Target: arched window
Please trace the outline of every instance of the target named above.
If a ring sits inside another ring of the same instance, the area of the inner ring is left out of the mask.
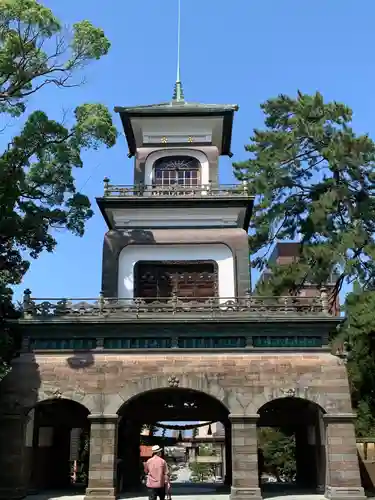
[[[156,160],[154,164],[153,180],[155,187],[177,185],[189,187],[200,185],[200,174],[201,166],[199,160],[193,157],[187,156],[168,156]]]

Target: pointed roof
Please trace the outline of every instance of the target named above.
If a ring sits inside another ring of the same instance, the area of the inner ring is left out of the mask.
[[[127,107],[115,106],[114,111],[120,115],[129,149],[128,157],[135,156],[137,140],[134,133],[132,121],[135,119],[150,118],[183,117],[216,118],[222,122],[222,135],[221,154],[227,155],[231,155],[230,149],[234,114],[239,108],[237,104],[206,104],[198,102],[189,102],[185,100],[182,83],[178,73],[178,77],[174,87],[174,93],[171,101],[147,105],[139,105]]]

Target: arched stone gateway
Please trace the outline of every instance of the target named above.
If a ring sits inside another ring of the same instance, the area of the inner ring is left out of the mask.
[[[119,419],[117,457],[118,462],[117,475],[117,483],[120,492],[139,486],[142,475],[139,470],[140,430],[145,426],[151,428],[158,422],[165,422],[178,421],[187,423],[200,421],[211,422],[221,422],[225,427],[228,422],[229,410],[220,400],[204,392],[194,389],[180,386],[178,377],[170,376],[167,387],[155,388],[136,394],[127,400],[118,411]],[[228,469],[232,466],[228,462]],[[189,450],[194,452],[194,447]]]
[[[324,492],[326,461],[326,439],[324,425],[324,409],[314,402],[291,395],[272,400],[264,404],[258,411],[259,418],[258,425],[259,429],[275,428],[279,431],[287,433],[289,446],[294,447],[295,462],[295,482],[298,488],[302,490],[306,489]],[[278,477],[278,469],[267,471]],[[267,433],[262,433],[260,438],[267,439]],[[263,441],[263,445],[267,446],[267,441]],[[262,464],[258,464],[259,468],[262,469]]]
[[[156,375],[152,377],[145,377],[134,381],[130,381],[115,395],[109,395],[106,400],[108,403],[107,410],[111,410],[110,413],[117,413],[124,404],[130,404],[133,398],[138,398],[150,391],[167,389],[170,388],[192,390],[205,394],[215,400],[220,401],[230,412],[230,402],[224,389],[215,379],[215,376],[211,379],[204,374],[200,376],[188,374],[176,374],[178,375],[168,374]]]
[[[36,354],[31,362],[38,365],[36,370],[30,366],[29,358],[21,356],[14,365],[13,372],[2,382],[1,407],[0,445],[8,451],[8,458],[0,456],[4,464],[0,469],[7,472],[0,485],[11,483],[9,487],[26,488],[25,477],[20,475],[20,463],[27,465],[25,446],[26,414],[30,408],[58,400],[60,405],[71,403],[84,409],[91,435],[89,481],[86,495],[88,499],[96,498],[113,499],[118,485],[116,480],[117,436],[126,420],[135,417],[129,414],[129,409],[144,399],[143,414],[149,414],[151,406],[147,403],[149,395],[180,391],[184,394],[199,394],[201,407],[216,407],[218,416],[208,415],[208,420],[218,418],[224,423],[227,438],[226,443],[227,480],[231,482],[233,499],[259,498],[261,494],[258,481],[257,452],[257,426],[264,424],[264,409],[271,406],[279,408],[279,414],[297,414],[303,408],[319,408],[321,453],[324,445],[325,459],[320,459],[320,475],[315,477],[315,486],[325,489],[326,495],[333,498],[350,491],[359,496],[361,491],[356,452],[353,421],[345,367],[329,354],[296,354],[246,353],[208,354],[176,353],[173,357],[155,352],[148,355],[126,353],[120,354],[95,352],[88,355],[76,355],[77,365],[72,366],[71,355]],[[316,421],[305,422],[305,430],[300,432],[300,443],[306,442],[307,426],[318,428]],[[194,420],[206,420],[202,411]],[[14,456],[14,467],[9,465],[9,456]],[[11,448],[9,444],[9,435],[13,436]]]
[[[59,397],[54,397],[38,402],[27,408],[18,406],[12,409],[5,407],[0,415],[0,450],[8,450],[8,468],[0,467],[0,490],[1,498],[23,498],[27,492],[35,492],[54,489],[59,490],[69,488],[73,485],[73,475],[77,476],[81,482],[87,480],[89,452],[88,448],[90,427],[88,418],[89,412],[86,407],[72,400]]]
[[[73,400],[57,397],[53,399],[46,399],[38,403],[28,412],[25,432],[26,462],[25,472],[29,490],[33,491],[48,490],[60,490],[68,488],[78,482],[85,483],[87,479],[89,452],[88,445],[88,439],[90,427],[88,418],[89,412],[87,408]]]

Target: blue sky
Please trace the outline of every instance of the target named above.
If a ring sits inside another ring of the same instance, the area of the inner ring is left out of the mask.
[[[233,183],[231,162],[245,159],[244,145],[255,127],[261,127],[263,119],[258,104],[280,93],[295,95],[297,89],[310,94],[318,90],[327,98],[344,102],[354,109],[354,126],[358,133],[366,132],[375,137],[375,85],[374,32],[375,0],[282,0],[234,0],[182,0],[182,75],[186,100],[213,103],[238,103],[240,107],[235,120],[232,150],[235,156],[232,160],[222,158],[220,179],[222,183]],[[113,0],[106,2],[87,0],[49,0],[44,2],[67,26],[85,18],[103,28],[112,45],[109,55],[85,70],[86,83],[82,88],[62,90],[49,88],[31,99],[30,109],[42,109],[56,119],[83,102],[101,102],[110,107],[153,103],[171,99],[176,70],[176,26],[177,0]],[[15,290],[17,299],[25,288],[30,288],[34,297],[97,297],[100,291],[102,242],[106,227],[96,206],[95,197],[103,194],[103,179],[106,175],[116,184],[132,184],[133,161],[126,158],[127,150],[124,138],[120,137],[114,149],[85,153],[85,167],[76,174],[77,184],[92,200],[95,213],[82,240],[62,232],[57,235],[58,245],[54,254],[44,254],[32,264],[23,284]],[[115,124],[120,128],[120,119],[114,114]]]

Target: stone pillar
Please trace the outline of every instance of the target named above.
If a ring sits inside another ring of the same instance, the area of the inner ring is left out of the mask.
[[[231,487],[232,481],[232,456],[231,433],[231,423],[229,420],[224,424],[225,430],[225,434],[224,457],[225,468],[224,479],[224,484]]]
[[[318,421],[316,427],[316,436],[317,446],[316,450],[317,454],[317,493],[324,494],[325,490],[326,470],[326,441],[324,423],[323,418],[323,414],[319,411]]]
[[[232,475],[231,500],[240,500],[261,499],[261,492],[259,487],[258,470],[258,451],[257,428],[257,421],[260,415],[255,415],[247,416],[230,414],[229,417],[231,422],[232,462]]]
[[[361,485],[361,481],[357,453],[354,425],[353,421],[356,416],[353,414],[325,414],[324,418],[326,430],[326,455],[327,463],[325,496],[333,500],[361,500],[365,498],[364,490]]]
[[[19,499],[24,498],[27,493],[27,479],[26,468],[27,462],[26,457],[25,434],[27,419],[25,415],[16,413],[14,414],[4,414],[0,415],[0,498],[8,500]]]
[[[91,422],[90,435],[90,450],[88,486],[86,490],[85,500],[115,500],[116,496],[116,466],[117,444],[117,437],[118,415],[93,415],[87,416]]]
[[[129,421],[124,424],[126,425],[125,432],[121,435],[123,450],[123,456],[120,457],[124,460],[121,467],[123,489],[133,489],[141,484],[140,455],[140,438],[141,426],[138,422]]]
[[[224,481],[224,479],[226,474],[226,470],[225,453],[225,443],[221,444],[221,449],[220,453],[221,459],[221,475]]]

